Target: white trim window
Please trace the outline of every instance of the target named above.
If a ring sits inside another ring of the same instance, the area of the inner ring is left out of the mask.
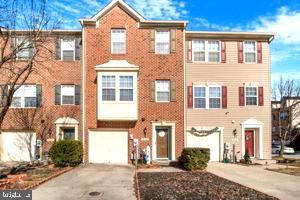
[[[204,108],[205,110],[206,106],[206,87],[204,86],[195,86],[194,89],[194,108]]]
[[[155,53],[158,54],[169,54],[170,52],[170,31],[168,30],[156,30],[155,33]]]
[[[75,85],[61,85],[61,104],[64,105],[74,105],[75,103]]]
[[[102,75],[102,101],[116,101],[116,76],[112,75]]]
[[[247,63],[256,63],[257,61],[257,57],[256,42],[254,41],[244,41],[244,62]]]
[[[114,54],[125,54],[126,52],[126,30],[124,29],[112,29],[111,32],[111,53]]]
[[[221,108],[221,86],[211,85],[213,86],[196,85],[194,86],[193,87],[193,102],[194,108],[205,109],[210,109]]]
[[[221,54],[220,41],[216,40],[193,40],[192,49],[193,53],[192,56],[193,62],[220,62],[221,58]]]
[[[37,107],[37,98],[36,85],[23,85],[18,88],[18,89],[14,94],[12,100],[11,107],[16,108],[30,108]]]
[[[31,58],[32,57],[34,48],[33,47],[33,43],[29,41],[29,39],[25,37],[17,37],[16,39],[16,43],[17,47],[20,46],[20,51],[17,52],[16,58],[19,60],[26,60]]]
[[[253,105],[257,106],[258,104],[258,88],[256,87],[246,87],[245,97],[246,101],[246,105],[249,106]]]
[[[209,87],[209,108],[221,108],[221,87],[217,86],[211,86],[213,87]]]
[[[170,102],[170,81],[168,80],[158,80],[156,81],[155,81],[156,101],[157,102]]]
[[[120,90],[120,101],[133,101],[133,76],[120,76],[119,79],[120,86],[119,84]]]
[[[61,39],[61,60],[68,61],[74,61],[75,59],[75,39]]]
[[[197,62],[205,62],[205,41],[203,40],[193,40],[193,60]]]

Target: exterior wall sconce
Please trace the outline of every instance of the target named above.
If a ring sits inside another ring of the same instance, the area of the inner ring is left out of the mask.
[[[234,137],[236,137],[237,133],[237,129],[234,129],[233,132]]]
[[[143,131],[145,139],[147,136],[147,128],[145,127]]]

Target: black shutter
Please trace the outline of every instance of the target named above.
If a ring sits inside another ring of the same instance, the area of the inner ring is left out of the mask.
[[[55,85],[55,105],[61,105],[61,86],[59,85]]]
[[[75,105],[80,105],[80,86],[79,85],[75,85]]]
[[[80,60],[81,56],[81,37],[80,39],[79,37],[75,39],[75,60]]]
[[[37,107],[41,107],[42,103],[42,86],[40,85],[36,85],[36,96],[37,94],[36,98],[37,104],[36,105]]]
[[[61,39],[57,37],[55,43],[56,44],[55,47],[55,56],[56,60],[61,60]]]

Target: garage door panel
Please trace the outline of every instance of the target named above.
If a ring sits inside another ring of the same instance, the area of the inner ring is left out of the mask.
[[[209,148],[210,150],[210,161],[219,161],[220,159],[220,137],[218,132],[214,133],[213,133],[206,136],[197,136],[190,133],[187,133],[187,147],[196,147]]]
[[[127,164],[128,162],[128,132],[124,131],[90,131],[89,134],[89,162],[94,163],[120,164]]]
[[[4,161],[30,161],[30,153],[31,151],[31,156],[35,156],[36,135],[35,133],[21,132],[2,132],[1,137],[1,160]]]

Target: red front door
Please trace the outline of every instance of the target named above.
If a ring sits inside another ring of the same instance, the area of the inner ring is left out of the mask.
[[[246,130],[245,133],[245,153],[247,150],[249,154],[251,156],[249,157],[254,157],[254,131],[252,130]]]

